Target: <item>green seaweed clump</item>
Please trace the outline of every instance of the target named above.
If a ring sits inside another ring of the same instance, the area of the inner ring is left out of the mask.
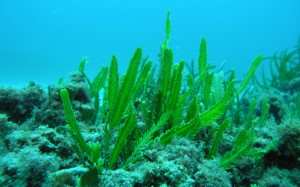
[[[142,48],[137,48],[132,57],[125,75],[119,76],[117,57],[113,56],[109,67],[103,67],[93,81],[89,80],[83,71],[87,60],[80,62],[79,71],[85,76],[90,89],[90,96],[93,101],[94,113],[91,119],[93,125],[98,126],[103,130],[103,139],[99,139],[98,142],[86,142],[78,124],[67,89],[61,89],[60,94],[64,107],[68,130],[74,142],[74,148],[84,164],[90,170],[81,177],[81,186],[95,186],[100,183],[98,176],[102,174],[104,170],[112,170],[123,169],[128,170],[131,165],[143,159],[151,162],[152,158],[145,153],[152,145],[165,146],[171,144],[177,137],[186,138],[191,141],[204,141],[207,151],[205,158],[210,159],[221,158],[220,167],[225,170],[229,170],[236,166],[238,160],[245,157],[253,157],[258,162],[266,152],[274,148],[275,143],[269,146],[261,147],[253,147],[256,137],[254,129],[260,119],[254,118],[254,110],[249,110],[249,116],[246,123],[240,125],[232,148],[224,152],[218,152],[224,134],[230,134],[233,125],[229,109],[239,95],[244,91],[262,60],[262,56],[256,57],[242,82],[237,86],[234,69],[230,72],[228,78],[222,72],[216,73],[211,71],[211,66],[207,61],[207,44],[205,38],[201,39],[197,73],[196,72],[185,74],[185,64],[184,60],[177,64],[173,64],[173,51],[168,45],[170,37],[171,27],[170,12],[168,12],[166,22],[166,36],[164,41],[161,45],[159,70],[157,78],[151,63],[147,58],[143,59]],[[260,123],[264,124],[266,119],[262,118]],[[103,97],[98,93],[103,90]]]
[[[257,80],[259,79],[256,79],[256,81],[257,85],[264,89],[269,89],[274,88],[279,90],[283,92],[289,92],[292,94],[298,91],[299,91],[299,85],[298,87],[300,76],[300,37],[297,44],[293,50],[287,50],[281,51],[279,55],[275,52],[273,56],[265,58],[264,60],[269,60],[269,68],[271,76],[271,79],[267,78],[264,71],[262,71],[262,83]]]

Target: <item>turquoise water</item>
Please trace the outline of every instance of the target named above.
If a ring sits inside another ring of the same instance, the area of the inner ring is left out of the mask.
[[[159,44],[164,40],[164,27],[167,11],[171,9],[172,29],[170,45],[174,52],[176,63],[183,59],[189,62],[193,59],[197,59],[200,41],[201,37],[206,37],[208,44],[208,59],[212,64],[219,65],[225,62],[225,68],[235,68],[240,77],[246,72],[252,59],[259,54],[267,56],[272,55],[275,51],[293,47],[297,42],[300,32],[300,0],[270,0],[266,1],[256,0],[247,1],[217,0],[204,1],[200,0],[165,0],[139,1],[135,0],[121,1],[112,0],[108,1],[92,0],[88,1],[70,0],[0,0],[0,85],[24,85],[31,80],[41,84],[54,84],[61,77],[67,77],[68,73],[77,69],[80,59],[84,56],[88,57],[87,74],[93,77],[101,66],[108,65],[110,61],[111,55],[115,54],[118,58],[121,72],[125,69],[133,52],[136,47],[143,47],[144,56],[149,55],[153,62],[158,63]]]

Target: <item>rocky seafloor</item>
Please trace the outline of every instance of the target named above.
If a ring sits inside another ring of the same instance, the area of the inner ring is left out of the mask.
[[[127,170],[120,169],[112,170],[104,169],[99,177],[99,186],[111,187],[116,186],[199,186],[203,187],[248,186],[273,187],[289,187],[300,186],[300,121],[297,117],[290,115],[292,113],[295,94],[284,93],[274,89],[266,91],[262,94],[256,94],[269,98],[270,106],[270,116],[265,127],[256,129],[257,138],[255,142],[256,146],[266,145],[276,138],[278,142],[276,148],[266,153],[262,159],[257,162],[248,157],[239,160],[235,167],[229,170],[225,170],[220,167],[220,159],[206,160],[207,147],[202,140],[193,141],[183,137],[174,138],[170,144],[162,146],[157,141],[145,150],[146,157],[129,166]],[[73,91],[72,102],[83,135],[86,141],[91,142],[103,140],[103,125],[95,126],[84,122],[79,112],[82,109],[92,109],[92,102],[88,93],[88,87],[83,77],[77,73],[73,73],[69,82],[63,85],[50,85],[46,89],[34,82],[30,82],[27,86],[19,89],[11,87],[0,87],[0,152],[1,156],[0,165],[0,186],[6,187],[25,186],[31,187],[44,186],[60,187],[65,186],[78,186],[78,180],[87,170],[82,163],[72,148],[72,139],[65,127],[66,123],[62,103],[58,92],[63,86]],[[234,136],[225,133],[218,151],[225,152],[232,147]]]

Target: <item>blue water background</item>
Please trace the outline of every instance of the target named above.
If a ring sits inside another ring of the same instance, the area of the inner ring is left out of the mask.
[[[111,0],[89,0],[84,1],[74,0],[0,0],[0,85],[12,85],[17,86],[26,84],[31,80],[41,84],[55,84],[60,77],[67,77],[70,72],[76,70],[82,57],[86,56],[89,61],[86,69],[88,76],[93,77],[103,65],[108,65],[113,54],[117,56],[121,72],[124,72],[136,47],[142,47],[144,55],[149,55],[153,62],[158,63],[159,46],[165,37],[164,27],[167,11],[171,9],[172,31],[170,45],[174,52],[174,62],[178,63],[182,58],[188,62],[197,59],[201,37],[206,37],[208,44],[208,58],[211,63],[218,66],[225,62],[225,69],[235,68],[239,77],[243,76],[255,56],[262,54],[267,56],[284,49],[292,47],[296,44],[300,33],[300,0],[294,0],[189,0],[125,0],[121,1]]]

